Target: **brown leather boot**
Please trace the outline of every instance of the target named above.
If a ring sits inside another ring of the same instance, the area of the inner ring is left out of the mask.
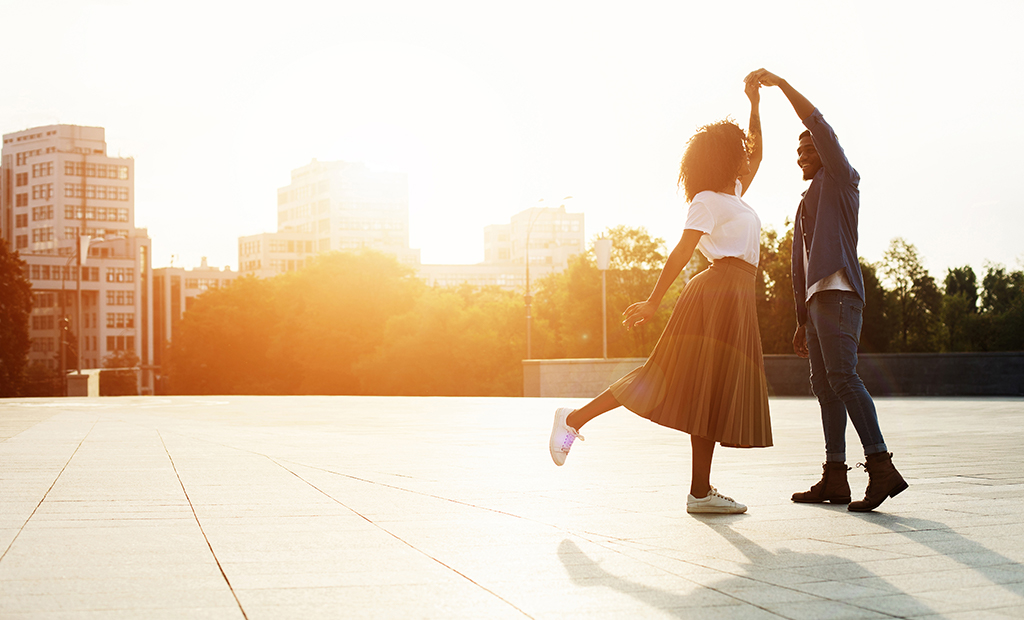
[[[851,493],[847,477],[848,468],[844,462],[825,462],[823,466],[823,475],[820,481],[805,492],[800,492],[792,494],[792,501],[800,503],[823,503],[828,501],[839,504],[848,504],[851,500]]]
[[[851,502],[847,508],[851,511],[864,512],[873,510],[881,504],[887,497],[893,497],[908,488],[908,484],[892,464],[892,453],[885,452],[868,455],[867,462],[864,466],[868,473],[869,479],[864,500]]]

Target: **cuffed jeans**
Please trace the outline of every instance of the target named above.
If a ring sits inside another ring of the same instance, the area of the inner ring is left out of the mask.
[[[847,414],[851,420],[863,446],[865,455],[887,451],[879,426],[873,401],[856,371],[858,359],[857,352],[863,319],[863,302],[856,293],[845,291],[824,291],[814,294],[808,305],[808,318],[805,330],[810,362],[812,391],[819,401],[826,447],[826,462],[846,462],[845,437]]]

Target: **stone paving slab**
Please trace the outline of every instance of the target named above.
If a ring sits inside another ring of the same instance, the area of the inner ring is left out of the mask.
[[[736,619],[905,618],[1024,618],[1024,399],[877,399],[883,432],[911,488],[873,513],[851,514],[842,506],[792,504],[789,495],[817,481],[823,450],[816,402],[807,398],[771,400],[776,447],[756,450],[717,449],[712,483],[750,507],[747,514],[694,516],[684,512],[690,470],[688,438],[619,409],[593,421],[562,469],[551,464],[546,445],[553,409],[583,403],[575,399],[303,397],[178,397],[0,400],[0,619],[182,618],[241,619],[336,618],[710,618]],[[867,476],[859,469],[850,473],[855,495],[862,495]],[[847,443],[859,445],[851,427]]]

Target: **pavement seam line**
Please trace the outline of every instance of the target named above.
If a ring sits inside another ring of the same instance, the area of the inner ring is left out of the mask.
[[[459,576],[508,605],[528,618],[534,618],[529,614],[507,599],[458,570],[412,544],[326,492],[276,460],[271,457],[264,455],[271,461],[329,499],[363,519],[367,522],[413,550],[421,554]]]
[[[263,457],[278,465],[330,499],[404,544],[470,581],[504,601],[504,599],[455,569],[417,548],[325,492],[282,464],[284,462],[342,477],[359,482],[434,499],[515,518],[545,526],[586,541],[618,554],[648,565],[707,589],[712,590],[763,610],[774,615],[779,615],[766,608],[744,600],[732,594],[690,579],[685,576],[646,561],[609,546],[590,537],[614,540],[628,545],[629,539],[616,538],[597,532],[579,532],[557,525],[501,510],[446,497],[402,487],[287,459],[278,459],[264,453],[203,438],[177,433],[182,436]],[[685,560],[648,550],[634,549],[634,551],[643,551],[703,568],[719,572],[726,576],[739,577],[763,584],[813,596],[827,602],[834,601],[826,597],[747,576],[736,575],[720,569],[693,561]],[[897,616],[854,605],[859,608],[893,617]]]
[[[200,521],[182,480],[171,455],[159,430],[154,429],[157,433],[164,448],[180,486],[193,514],[194,518],[215,561],[215,562],[236,602],[244,620],[248,620],[247,615],[221,564],[203,527]]]
[[[32,512],[19,529],[17,533],[2,554],[0,554],[0,561],[2,561],[10,550],[24,529],[34,516],[72,460],[87,438],[95,427],[99,420],[97,419],[82,438],[57,475]]]

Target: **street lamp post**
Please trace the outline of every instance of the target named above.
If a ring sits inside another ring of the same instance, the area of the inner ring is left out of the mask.
[[[601,272],[602,280],[602,323],[603,345],[603,358],[607,359],[608,355],[607,350],[607,320],[606,287],[606,273],[609,266],[611,249],[612,249],[612,239],[600,238],[595,241],[594,248],[596,255],[598,268]]]

